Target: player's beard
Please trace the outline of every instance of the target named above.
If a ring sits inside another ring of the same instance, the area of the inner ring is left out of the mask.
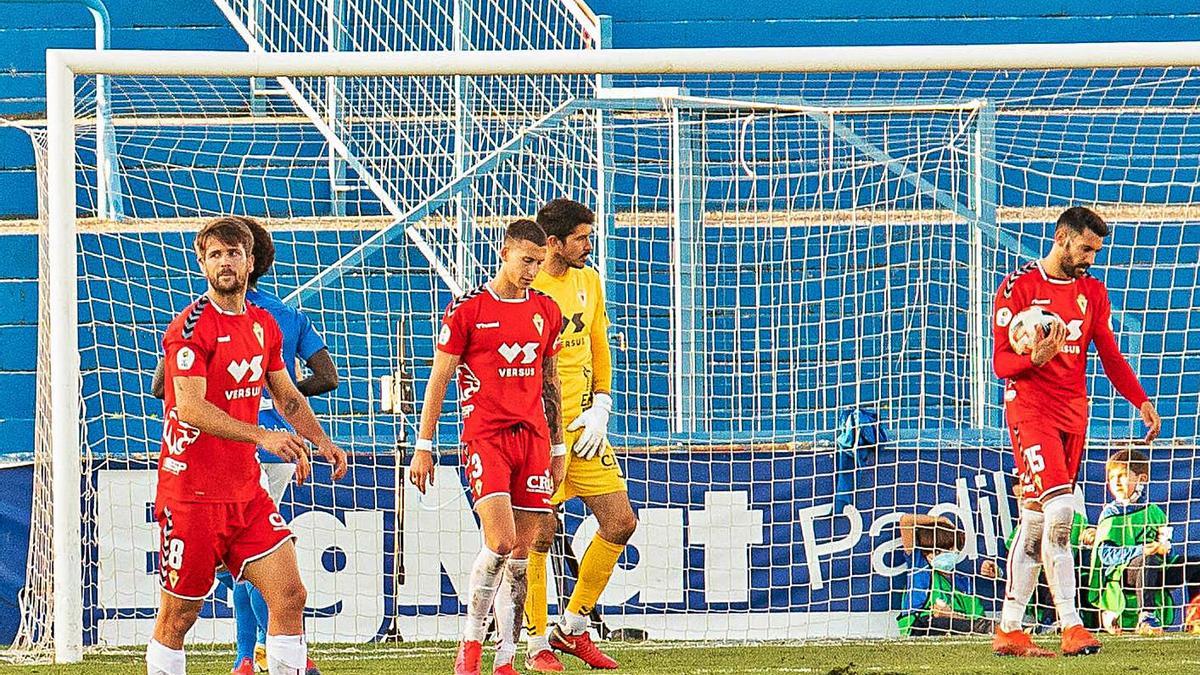
[[[248,275],[239,275],[235,269],[226,274],[226,270],[221,270],[214,276],[208,279],[210,285],[214,293],[225,296],[234,296],[244,294],[246,289]]]
[[[581,269],[586,266],[588,258],[592,253],[588,252],[586,253],[582,253],[571,259],[566,260],[568,266],[577,269]]]
[[[1081,278],[1090,266],[1091,265],[1084,263],[1078,263],[1072,260],[1063,260],[1062,265],[1063,271],[1068,278]]]

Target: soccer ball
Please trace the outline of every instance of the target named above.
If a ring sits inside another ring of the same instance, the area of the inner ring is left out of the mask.
[[[1039,306],[1031,306],[1015,314],[1010,323],[1008,334],[1010,344],[1016,353],[1022,355],[1031,351],[1038,338],[1037,329],[1041,328],[1044,334],[1048,332],[1055,322],[1063,322],[1058,316],[1045,310]]]

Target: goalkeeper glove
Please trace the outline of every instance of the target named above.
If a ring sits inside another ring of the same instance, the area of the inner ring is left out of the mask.
[[[606,440],[608,422],[612,405],[612,399],[610,395],[605,393],[596,393],[593,398],[593,403],[591,407],[580,415],[567,427],[567,431],[575,431],[582,428],[582,432],[572,448],[576,455],[584,459],[590,459],[600,454]]]

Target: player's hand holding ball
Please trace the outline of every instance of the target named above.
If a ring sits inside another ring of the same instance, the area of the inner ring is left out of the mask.
[[[596,393],[593,398],[592,406],[581,414],[567,427],[567,431],[583,430],[581,434],[572,447],[575,454],[584,459],[590,459],[598,455],[603,449],[607,434],[607,427],[612,406],[612,399],[610,395],[605,393]]]
[[[1059,353],[1066,342],[1068,333],[1066,325],[1060,320],[1050,323],[1048,330],[1039,326],[1037,330],[1037,339],[1034,344],[1031,353],[1031,361],[1036,366],[1041,366],[1047,363]]]
[[[310,474],[309,452],[304,442],[298,435],[286,431],[263,430],[263,434],[258,443],[259,446],[286,461],[296,464],[296,473],[295,477],[298,484],[303,484]]]

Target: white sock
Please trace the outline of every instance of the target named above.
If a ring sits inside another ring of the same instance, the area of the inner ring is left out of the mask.
[[[496,665],[511,664],[517,650],[517,643],[521,632],[527,586],[527,575],[528,563],[527,559],[509,558],[506,565],[506,571],[497,592],[494,605],[498,638],[497,654],[495,661]]]
[[[304,675],[307,663],[307,651],[304,635],[267,635],[266,642],[269,675]]]
[[[1075,512],[1073,495],[1064,494],[1055,497],[1042,505],[1045,522],[1042,543],[1043,561],[1046,571],[1046,577],[1054,602],[1060,624],[1063,629],[1082,623],[1076,604],[1076,581],[1074,557],[1070,541],[1070,536]]]
[[[536,654],[542,651],[546,651],[550,650],[548,638],[546,635],[527,635],[527,652],[530,656]]]
[[[148,675],[186,675],[186,656],[184,651],[171,649],[153,639],[148,643],[145,657]]]
[[[1001,612],[1000,630],[1009,632],[1021,629],[1026,609],[1036,589],[1041,566],[1044,518],[1042,513],[1026,509],[1022,509],[1019,520],[1019,531],[1013,542],[1009,552],[1006,590]]]
[[[588,628],[589,622],[588,618],[575,612],[568,611],[564,611],[562,619],[562,624],[568,634],[574,635],[582,633]]]
[[[508,556],[496,554],[484,545],[473,564],[469,584],[467,621],[463,633],[463,640],[482,642],[486,637],[488,620],[504,566]]]

